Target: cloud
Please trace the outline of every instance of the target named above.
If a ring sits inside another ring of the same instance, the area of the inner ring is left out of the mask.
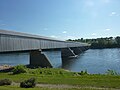
[[[112,30],[108,28],[104,30],[109,31]]]
[[[61,32],[65,34],[68,32],[66,31]]]
[[[97,34],[96,33],[92,33],[92,36],[96,36]]]
[[[75,36],[68,36],[64,38],[67,40],[68,39],[77,39],[77,37]]]
[[[113,15],[114,15],[117,13],[115,12],[110,13]]]
[[[112,13],[108,16],[120,16],[120,14],[119,14],[116,12],[110,12]]]
[[[56,38],[58,37],[54,35],[52,35],[49,37]]]

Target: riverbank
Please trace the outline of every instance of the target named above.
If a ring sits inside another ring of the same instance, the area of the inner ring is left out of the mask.
[[[86,90],[97,90],[116,89],[120,89],[120,76],[118,75],[114,75],[98,74],[80,74],[83,72],[72,72],[61,69],[45,68],[29,69],[27,67],[27,71],[26,73],[16,74],[12,74],[12,72],[2,73],[1,71],[0,75],[0,79],[8,78],[9,79],[16,83],[19,83],[24,80],[28,79],[32,77],[35,77],[37,81],[37,87],[28,89],[31,90],[81,90],[79,89]],[[20,85],[13,85],[11,86],[0,86],[0,90],[18,90],[25,90],[27,89],[22,89],[18,86]],[[66,88],[59,88],[61,87],[65,86],[64,87]],[[48,87],[51,86],[50,88]],[[70,87],[72,88],[69,88]]]
[[[10,69],[13,67],[9,65],[0,65],[0,71]]]

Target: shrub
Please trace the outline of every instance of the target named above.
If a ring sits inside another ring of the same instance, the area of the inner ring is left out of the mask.
[[[25,88],[31,88],[35,87],[36,83],[34,82],[36,81],[35,78],[31,78],[29,79],[24,81],[20,83],[20,87]]]
[[[0,86],[5,85],[11,85],[12,81],[8,79],[3,79],[1,80],[0,81]]]
[[[88,74],[87,70],[83,71],[82,71],[77,74],[81,75],[88,75]]]
[[[15,66],[12,71],[14,75],[15,74],[26,73],[26,67],[23,65],[17,65],[19,66]]]
[[[119,73],[118,73],[114,70],[112,70],[108,69],[106,73],[108,75],[119,75]]]

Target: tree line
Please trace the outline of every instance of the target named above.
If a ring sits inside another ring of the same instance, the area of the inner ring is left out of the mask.
[[[120,36],[116,36],[118,37],[107,37],[103,38],[89,39],[82,39],[84,38],[79,39],[71,40],[73,39],[69,39],[66,41],[70,41],[81,42],[91,44],[91,47],[89,48],[96,49],[111,48],[120,48]]]

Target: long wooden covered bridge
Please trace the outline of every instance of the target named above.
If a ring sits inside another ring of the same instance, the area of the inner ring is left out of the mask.
[[[73,57],[79,54],[83,51],[88,49],[89,45],[85,43],[75,42],[70,42],[66,41],[58,40],[52,38],[46,37],[35,35],[29,34],[18,32],[4,30],[0,30],[0,53],[4,53],[19,52],[23,52],[27,51],[30,52],[30,64],[33,65],[39,65],[44,67],[45,66],[52,66],[52,65],[49,59],[45,53],[43,52],[48,51],[52,50],[52,51],[56,50],[60,50],[61,52],[61,57],[69,57],[73,56]]]

